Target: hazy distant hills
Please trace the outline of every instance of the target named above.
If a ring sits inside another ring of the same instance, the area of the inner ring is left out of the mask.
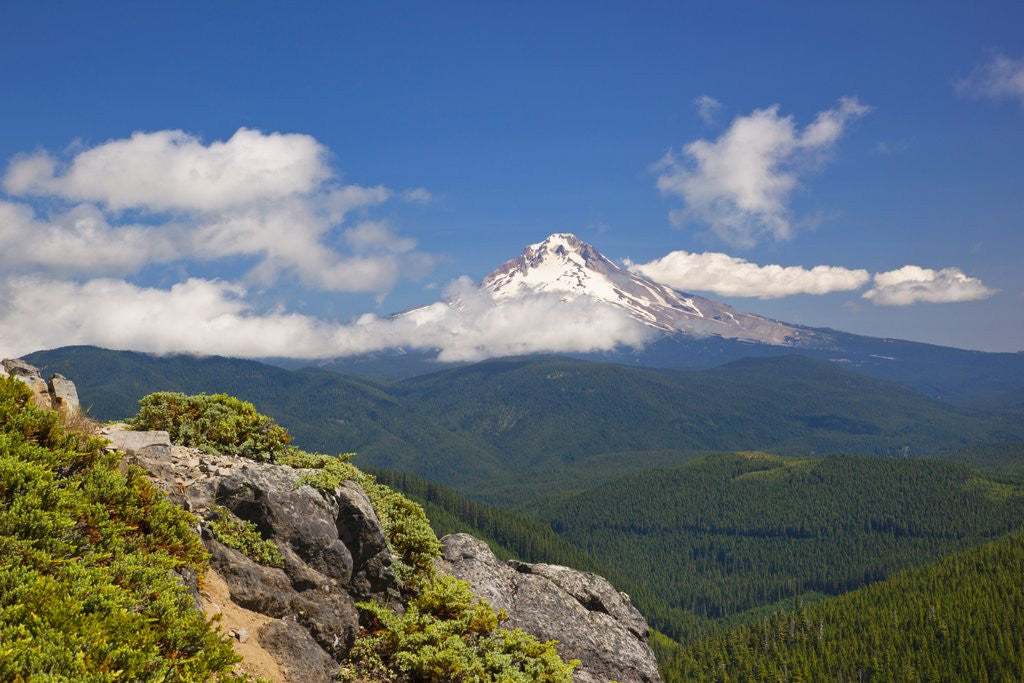
[[[799,355],[833,362],[846,369],[872,377],[899,382],[927,395],[949,401],[968,402],[994,394],[1015,393],[1024,397],[1024,353],[996,353],[967,350],[896,339],[875,338],[828,329],[806,328],[819,334],[825,344],[798,348],[710,336],[697,336],[681,333],[664,336],[641,349],[623,349],[616,352],[584,354],[562,354],[566,357],[649,368],[693,370],[707,369],[745,358]],[[374,378],[403,379],[453,368],[458,365],[439,363],[431,353],[402,351],[366,354],[317,362],[316,366],[342,373]],[[308,361],[289,359],[268,359],[269,363],[293,369],[310,365]]]
[[[215,357],[157,356],[84,347],[70,347],[28,355],[29,361],[75,380],[83,402],[99,420],[134,415],[138,398],[152,391],[225,392],[244,398],[289,427],[300,445],[326,452],[358,451],[360,464],[406,471],[496,500],[514,494],[528,479],[538,491],[595,482],[638,470],[679,463],[702,451],[755,449],[795,455],[838,452],[886,456],[940,454],[980,442],[1018,441],[1024,437],[1024,421],[1016,408],[987,412],[950,405],[901,386],[844,370],[836,364],[794,356],[745,360],[702,371],[656,370],[549,357],[532,357],[492,360],[400,381],[376,382],[317,369],[288,370],[251,361]]]

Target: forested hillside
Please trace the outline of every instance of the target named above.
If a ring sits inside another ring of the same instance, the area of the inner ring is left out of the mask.
[[[516,559],[524,561],[554,563],[608,575],[606,570],[593,558],[565,539],[555,534],[547,524],[506,510],[477,502],[450,488],[429,482],[413,475],[387,470],[370,470],[381,483],[400,491],[423,507],[438,538],[450,533],[464,532],[486,540],[498,556],[504,559]]]
[[[700,680],[744,681],[815,680],[856,681],[882,680],[971,681],[1024,681],[1024,536],[1017,531],[1002,538],[944,558],[932,564],[903,572],[881,582],[818,604],[792,609],[689,645],[666,657],[660,667],[667,683]]]
[[[836,595],[884,578],[901,569],[925,563],[1019,527],[1024,517],[1024,492],[1020,487],[991,480],[960,464],[930,460],[835,457],[791,459],[757,453],[715,455],[674,469],[645,472],[589,491],[550,498],[533,511],[561,535],[614,571],[643,586],[634,597],[654,627],[678,639],[689,640],[715,621],[727,623],[795,596]]]

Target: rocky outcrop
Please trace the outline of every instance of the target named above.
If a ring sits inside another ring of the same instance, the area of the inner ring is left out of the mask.
[[[73,382],[59,374],[54,374],[48,382],[43,379],[38,368],[20,359],[4,359],[0,364],[0,376],[12,376],[24,382],[32,390],[32,402],[39,407],[50,409],[55,409],[66,415],[75,415],[79,413],[80,406],[76,388]]]
[[[441,570],[471,583],[476,594],[508,614],[508,625],[520,628],[543,640],[559,640],[558,652],[563,658],[581,660],[574,678],[579,683],[605,683],[612,680],[621,683],[651,683],[660,680],[656,660],[648,644],[648,627],[645,620],[625,595],[615,590],[608,581],[597,575],[555,565],[499,561],[484,542],[466,534],[451,534],[442,539],[443,557],[438,566]]]
[[[175,502],[201,520],[196,530],[210,554],[211,571],[201,582],[193,575],[181,575],[181,582],[192,592],[197,608],[219,614],[244,657],[242,671],[271,680],[316,683],[333,681],[360,628],[359,601],[372,600],[404,610],[391,556],[379,521],[364,490],[355,482],[345,482],[326,494],[300,482],[307,471],[238,457],[214,455],[172,444],[166,431],[133,431],[118,423],[98,430],[109,440],[108,450],[124,452],[126,465],[138,465]],[[518,627],[544,640],[558,640],[562,658],[582,660],[574,679],[581,683],[616,681],[623,683],[660,681],[655,661],[647,642],[647,623],[626,597],[599,576],[553,565],[497,561],[485,543],[463,533],[444,537],[440,570],[471,582],[476,592],[494,607],[507,611],[510,627]],[[219,541],[209,524],[226,510],[230,515],[255,524],[263,538],[272,540],[284,559],[281,567],[265,566]],[[4,360],[1,374],[16,376],[33,390],[33,400],[41,406],[78,413],[78,400],[74,384],[57,374],[47,384],[36,368],[22,361]]]
[[[203,520],[211,517],[219,507],[256,525],[264,538],[273,540],[285,559],[281,569],[262,565],[217,540],[203,522],[202,539],[211,556],[211,566],[227,585],[232,603],[244,609],[270,618],[254,635],[260,645],[276,657],[290,681],[330,681],[352,644],[359,626],[358,601],[372,599],[398,607],[400,595],[382,528],[365,493],[356,483],[346,482],[327,495],[298,481],[307,471],[230,456],[218,456],[171,444],[167,432],[135,432],[115,424],[100,431],[110,442],[110,449],[125,452],[127,462],[140,466],[168,493],[170,499]]]
[[[38,368],[20,359],[4,359],[0,364],[0,375],[6,375],[14,377],[25,383],[32,390],[32,402],[37,406],[48,409],[55,409],[67,415],[76,415],[80,409],[79,401],[76,388],[73,382],[58,374],[54,374],[49,382],[43,380]]]
[[[80,409],[80,405],[76,387],[74,383],[58,373],[54,373],[47,384],[48,391],[53,408],[66,414],[73,414],[78,413]]]

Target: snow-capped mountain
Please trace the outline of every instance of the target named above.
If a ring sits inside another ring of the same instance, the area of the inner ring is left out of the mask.
[[[527,246],[522,255],[507,262],[485,278],[480,285],[499,301],[535,293],[557,293],[567,301],[583,296],[617,307],[648,326],[670,333],[711,334],[727,338],[781,345],[801,345],[809,335],[808,331],[766,318],[739,312],[724,304],[695,295],[682,293],[627,271],[572,234],[556,233],[539,243]]]

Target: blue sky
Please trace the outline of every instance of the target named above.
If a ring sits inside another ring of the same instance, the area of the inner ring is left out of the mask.
[[[275,355],[294,346],[306,356],[372,349],[375,333],[403,342],[410,332],[345,325],[363,312],[379,315],[438,300],[461,275],[475,280],[553,231],[574,232],[614,259],[627,259],[672,284],[725,300],[740,309],[798,323],[988,350],[1024,350],[1024,8],[1018,3],[600,3],[342,3],[221,3],[179,3],[162,9],[144,3],[20,3],[0,15],[2,117],[0,214],[2,351],[22,354],[40,346],[87,342],[127,348]],[[248,163],[254,154],[269,164],[261,181],[228,183],[199,200],[187,178],[150,176],[170,164],[199,159],[208,171]],[[717,290],[705,251],[734,257],[717,264],[746,285],[745,296]],[[839,268],[831,275],[799,273],[788,291],[765,265]],[[9,330],[40,307],[61,308],[48,325],[17,334]],[[190,340],[162,327],[175,315],[195,332]],[[843,286],[823,295],[795,291]],[[684,250],[688,259],[662,260]]]

